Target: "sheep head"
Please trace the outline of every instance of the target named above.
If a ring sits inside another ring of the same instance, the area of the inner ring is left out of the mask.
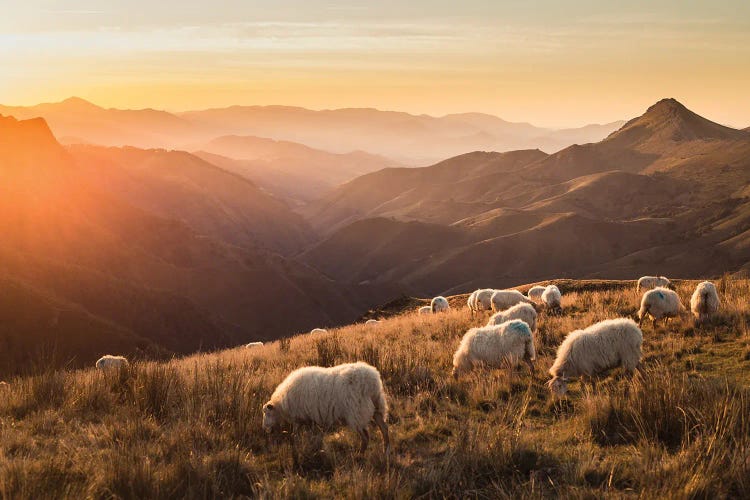
[[[280,426],[282,419],[278,409],[271,403],[269,402],[263,406],[263,417],[262,426],[264,430],[268,433],[272,432],[275,428]]]

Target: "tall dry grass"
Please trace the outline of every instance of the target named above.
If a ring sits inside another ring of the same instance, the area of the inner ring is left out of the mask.
[[[564,286],[563,316],[540,315],[537,343],[540,358],[536,377],[520,368],[510,382],[506,370],[476,371],[456,382],[450,375],[452,354],[465,330],[487,320],[462,309],[427,317],[409,312],[371,327],[354,325],[314,336],[306,335],[252,349],[242,348],[159,363],[135,363],[131,370],[104,375],[93,370],[53,371],[11,381],[0,395],[0,494],[4,498],[63,498],[357,497],[578,497],[625,496],[713,498],[750,496],[750,355],[747,325],[750,285],[746,281],[722,280],[724,305],[720,316],[696,329],[689,318],[677,319],[665,327],[644,326],[645,371],[634,382],[615,371],[593,387],[574,383],[566,400],[552,400],[544,384],[557,346],[567,332],[606,318],[635,314],[639,297],[632,288],[619,289],[571,283]],[[326,434],[307,428],[296,438],[299,458],[295,463],[288,441],[261,431],[261,407],[276,386],[291,370],[308,364],[331,365],[364,359],[380,369],[389,398],[393,455],[386,460],[375,438],[364,456],[357,455],[356,435],[344,429]],[[678,284],[678,291],[686,304],[694,283]]]

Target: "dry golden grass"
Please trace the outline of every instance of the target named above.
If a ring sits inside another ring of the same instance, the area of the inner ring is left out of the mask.
[[[537,376],[519,368],[509,386],[506,370],[476,371],[456,382],[450,376],[452,354],[465,330],[487,320],[486,316],[472,317],[465,307],[435,316],[417,316],[413,309],[373,327],[354,325],[315,336],[305,335],[251,349],[242,348],[159,363],[136,363],[128,373],[104,375],[93,370],[43,373],[34,377],[14,379],[0,393],[0,494],[5,498],[98,497],[136,498],[277,497],[561,497],[681,497],[710,498],[750,496],[750,339],[748,332],[750,282],[722,280],[718,285],[724,301],[720,317],[697,329],[689,318],[674,320],[667,328],[644,326],[645,373],[631,382],[615,371],[593,387],[574,383],[566,400],[552,400],[544,384],[557,346],[567,332],[607,318],[634,314],[639,298],[632,285],[622,289],[622,283],[563,282],[563,316],[539,316]],[[390,426],[393,454],[386,460],[376,433],[365,456],[357,455],[357,435],[345,429],[321,435],[316,429],[303,430],[296,439],[301,458],[294,464],[287,440],[266,436],[261,429],[261,407],[276,386],[292,369],[308,364],[331,365],[354,360],[364,360],[380,369],[391,405]],[[677,290],[686,304],[694,284],[681,282]],[[465,304],[465,296],[451,302]]]

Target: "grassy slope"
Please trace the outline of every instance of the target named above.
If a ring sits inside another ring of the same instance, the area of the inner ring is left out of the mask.
[[[667,329],[644,326],[645,374],[630,384],[616,371],[593,388],[574,383],[567,399],[553,402],[544,386],[556,347],[567,332],[605,318],[634,314],[638,297],[632,285],[623,289],[624,282],[562,282],[564,316],[541,315],[536,341],[540,357],[535,378],[519,369],[509,386],[507,370],[479,371],[457,382],[449,376],[452,354],[465,330],[486,318],[472,318],[464,306],[465,296],[452,297],[452,312],[423,318],[411,312],[422,301],[406,300],[374,315],[388,316],[400,308],[409,310],[374,327],[353,325],[316,336],[304,335],[251,350],[237,349],[166,362],[137,364],[128,379],[88,371],[47,373],[34,378],[16,379],[0,389],[0,493],[4,498],[45,497],[110,497],[312,496],[391,497],[468,495],[482,497],[633,496],[724,497],[750,496],[750,335],[748,331],[750,281],[723,281],[718,285],[725,299],[720,318],[696,330],[689,320],[675,320]],[[299,461],[295,465],[287,441],[265,436],[260,429],[262,403],[290,370],[308,364],[328,365],[363,359],[381,370],[391,406],[390,426],[394,452],[389,461],[383,458],[377,434],[364,457],[356,455],[356,435],[346,430],[326,434],[321,444],[318,432],[306,429],[298,438]],[[686,304],[694,282],[685,282],[677,287]]]

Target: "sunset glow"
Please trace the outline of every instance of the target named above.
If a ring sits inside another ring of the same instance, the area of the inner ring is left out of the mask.
[[[31,104],[77,95],[106,106],[135,108],[152,107],[180,110],[240,104],[285,104],[321,108],[366,106],[435,114],[464,111],[481,111],[544,125],[570,125],[609,121],[633,115],[662,96],[674,96],[728,124],[745,127],[750,120],[750,102],[745,91],[750,85],[750,5],[742,0],[722,2],[634,2],[612,5],[594,1],[556,2],[500,2],[468,1],[459,10],[453,2],[358,2],[323,1],[237,2],[220,10],[204,2],[96,2],[79,0],[65,3],[34,0],[25,3],[2,1],[4,14],[0,20],[0,103]]]

